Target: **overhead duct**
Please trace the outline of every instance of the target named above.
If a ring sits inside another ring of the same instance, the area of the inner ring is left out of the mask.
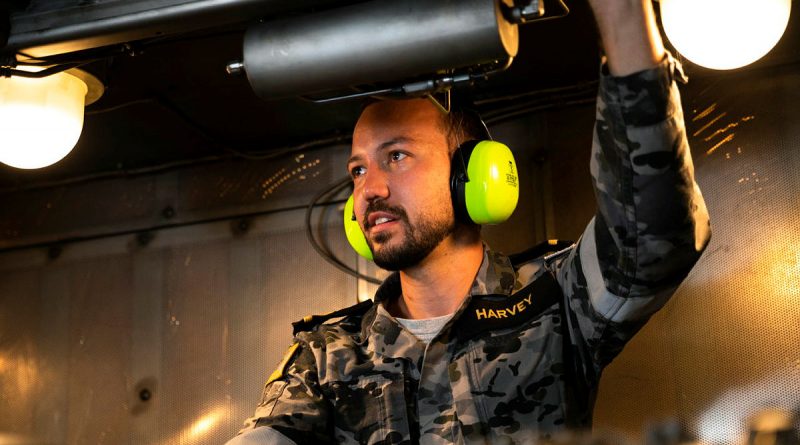
[[[248,29],[244,41],[244,69],[255,92],[264,99],[318,92],[378,82],[394,81],[445,70],[466,67],[508,59],[516,55],[518,47],[518,26],[506,20],[497,0],[375,0],[323,12],[263,23]]]

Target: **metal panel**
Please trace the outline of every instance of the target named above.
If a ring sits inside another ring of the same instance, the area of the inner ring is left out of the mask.
[[[6,409],[0,419],[0,431],[19,433],[30,433],[34,428],[34,415],[37,397],[41,390],[39,386],[40,381],[41,365],[36,342],[41,316],[38,306],[39,285],[37,272],[29,270],[16,273],[6,279],[0,280],[0,390],[2,404],[13,409]]]
[[[131,418],[131,443],[157,443],[163,432],[157,426],[162,415],[161,392],[165,389],[159,382],[162,372],[162,339],[164,334],[165,304],[164,265],[166,256],[161,249],[153,251],[145,251],[132,255],[132,295],[131,306],[132,317],[130,367],[126,384],[129,411]]]
[[[255,408],[264,382],[291,341],[291,322],[311,313],[323,313],[356,302],[356,280],[337,271],[307,247],[302,222],[303,212],[295,211],[255,218],[248,233],[231,231],[228,222],[160,231],[148,247],[131,244],[131,236],[86,242],[66,249],[59,259],[13,266],[22,251],[0,257],[0,392],[7,403],[0,404],[0,431],[17,433],[36,441],[71,444],[98,443],[221,443],[232,437]],[[319,214],[330,247],[354,266],[356,255],[347,249],[336,211]],[[139,398],[147,389],[147,401]]]
[[[712,443],[730,443],[746,431],[747,418],[763,407],[797,408],[800,404],[800,258],[800,200],[796,197],[800,186],[800,93],[800,75],[795,68],[696,81],[690,87],[685,105],[696,169],[712,218],[713,234],[708,250],[673,300],[657,314],[604,374],[596,414],[596,425],[640,434],[643,423],[670,417],[685,421],[690,431]]]
[[[63,443],[67,437],[69,417],[68,404],[69,375],[71,358],[70,349],[71,341],[69,337],[71,300],[70,269],[61,265],[52,265],[38,270],[42,278],[42,287],[37,298],[27,301],[35,302],[42,314],[41,322],[38,327],[38,359],[43,366],[39,386],[43,389],[39,396],[34,411],[36,418],[35,428],[28,432],[46,443]],[[12,313],[21,306],[18,305],[10,309]]]
[[[67,414],[68,426],[66,443],[118,443],[126,441],[131,432],[129,422],[119,423],[119,419],[128,417],[126,378],[130,370],[131,330],[131,283],[129,258],[122,257],[110,259],[102,258],[73,265],[70,272],[70,311],[68,336],[69,340],[69,376],[67,384],[68,396]]]
[[[258,214],[304,205],[315,193],[345,174],[345,160],[350,148],[341,145],[324,149],[299,151],[290,156],[272,160],[235,160],[207,165],[199,165],[174,171],[123,179],[108,179],[16,193],[0,193],[0,207],[15,210],[5,218],[0,219],[0,249],[63,243],[70,240],[86,240],[107,236],[229,218],[236,215]]]

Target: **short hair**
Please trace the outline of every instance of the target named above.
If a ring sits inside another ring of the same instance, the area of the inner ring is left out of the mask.
[[[472,140],[491,140],[491,136],[487,127],[479,115],[475,110],[453,104],[449,112],[442,116],[447,138],[452,150],[467,141]]]

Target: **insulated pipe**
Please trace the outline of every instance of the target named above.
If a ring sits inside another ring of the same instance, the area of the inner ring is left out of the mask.
[[[448,69],[465,67],[515,57],[518,47],[518,26],[505,21],[497,0],[375,0],[323,12],[264,23],[248,29],[244,41],[244,69],[255,92],[264,99],[316,92],[377,82],[398,80]]]

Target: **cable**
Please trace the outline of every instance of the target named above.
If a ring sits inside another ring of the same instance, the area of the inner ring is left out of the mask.
[[[474,105],[479,107],[488,104],[494,104],[500,102],[509,102],[532,96],[544,96],[546,98],[553,95],[570,94],[580,92],[589,91],[593,94],[596,94],[599,80],[592,80],[569,86],[535,90],[518,93],[502,96],[494,96],[474,101]]]
[[[226,151],[238,157],[249,160],[268,160],[298,151],[330,146],[351,141],[351,135],[336,134],[307,142],[298,145],[262,151],[245,152],[234,148],[220,142],[210,135],[205,129],[192,119],[172,102],[163,97],[149,97],[133,100],[105,108],[86,111],[84,115],[96,115],[111,112],[131,106],[140,104],[155,103],[161,106],[175,115],[207,141],[222,148]]]
[[[148,98],[138,99],[125,102],[112,106],[106,108],[94,109],[85,111],[84,116],[94,115],[101,114],[111,112],[131,106],[139,104],[156,102],[157,98],[149,97]]]
[[[46,77],[71,69],[79,67],[86,63],[66,63],[60,65],[52,66],[37,72],[33,72],[4,67],[0,68],[0,76],[5,77],[12,77],[12,76],[28,78],[42,78]]]
[[[201,137],[210,143],[238,157],[249,160],[267,160],[304,150],[335,145],[341,143],[347,142],[351,139],[351,135],[347,135],[337,134],[297,145],[283,148],[270,149],[269,151],[253,152],[247,152],[236,149],[227,144],[221,142],[213,136],[201,125],[175,104],[163,96],[156,96],[154,100],[158,104],[178,117]]]
[[[10,247],[0,248],[0,253],[22,250],[26,249],[43,248],[88,241],[143,233],[175,228],[192,226],[211,223],[241,219],[245,219],[290,211],[306,209],[308,205],[297,205],[254,212],[201,219],[190,221],[156,225],[142,228],[117,231],[92,235],[68,237],[51,241],[26,244]],[[331,200],[333,201],[317,202],[314,206],[323,207],[333,205],[343,204],[346,200]]]
[[[558,107],[562,107],[586,105],[595,103],[596,100],[593,96],[592,98],[580,99],[558,103],[553,103],[536,106],[532,106],[527,108],[521,108],[515,111],[492,116],[492,117],[485,120],[489,125],[495,125],[520,116],[544,111]]]
[[[596,94],[586,94],[578,93],[573,94],[551,97],[546,100],[534,100],[509,104],[498,110],[488,110],[482,113],[482,117],[488,121],[498,118],[505,120],[512,116],[516,116],[527,112],[540,111],[544,109],[549,109],[554,107],[574,105],[596,102]]]
[[[348,187],[352,179],[348,176],[336,182],[330,187],[317,194],[311,201],[307,207],[305,218],[305,225],[307,237],[311,245],[314,249],[321,257],[334,266],[344,272],[357,278],[362,279],[375,284],[382,284],[381,280],[362,274],[349,266],[337,258],[328,250],[320,244],[314,236],[312,228],[311,218],[313,209],[317,203],[326,195],[335,194]]]

